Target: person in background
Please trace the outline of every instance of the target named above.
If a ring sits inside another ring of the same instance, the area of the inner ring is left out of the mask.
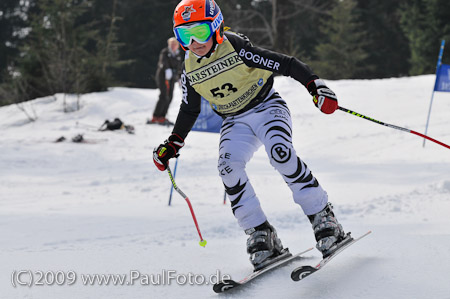
[[[167,125],[172,123],[165,117],[171,102],[172,101],[174,85],[179,77],[184,52],[180,49],[178,41],[173,36],[167,40],[168,46],[162,49],[160,53],[159,58],[156,75],[156,82],[160,92],[159,99],[154,110],[152,119],[147,122]]]

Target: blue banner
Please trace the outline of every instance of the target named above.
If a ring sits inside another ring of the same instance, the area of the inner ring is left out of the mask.
[[[191,131],[197,131],[208,132],[219,133],[222,125],[222,118],[214,112],[210,106],[209,102],[202,97],[201,102],[201,112],[196,121]]]
[[[450,65],[442,64],[441,64],[439,68],[436,76],[436,80],[434,90],[435,91],[450,92]]]

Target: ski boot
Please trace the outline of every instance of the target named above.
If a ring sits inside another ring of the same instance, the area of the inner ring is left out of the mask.
[[[323,258],[325,258],[332,254],[335,250],[339,248],[340,243],[347,238],[341,225],[337,220],[332,210],[333,208],[331,203],[327,203],[324,209],[318,213],[313,215],[307,215],[312,225],[317,243],[316,248],[323,254]]]
[[[284,249],[280,240],[277,236],[276,231],[266,220],[264,223],[256,227],[245,230],[245,233],[250,236],[247,240],[247,251],[250,255],[250,261],[254,267],[254,271],[257,271],[271,264],[288,256],[291,256],[288,249]]]

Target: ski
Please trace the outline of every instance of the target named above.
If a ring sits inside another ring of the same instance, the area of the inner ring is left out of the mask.
[[[320,261],[315,267],[306,265],[307,266],[302,266],[297,268],[292,271],[291,276],[292,280],[297,281],[301,280],[316,272],[321,269],[336,256],[350,246],[364,237],[370,234],[372,232],[368,230],[368,232],[359,237],[355,239],[351,237],[350,233],[348,233],[344,240],[340,243],[338,248],[330,255]]]
[[[302,258],[300,256],[313,249],[314,248],[310,248],[304,251],[293,255],[287,253],[284,255],[280,255],[281,259],[269,265],[262,269],[253,272],[239,281],[231,280],[233,279],[225,280],[221,281],[213,285],[213,290],[217,293],[222,293],[239,287],[246,284],[251,281],[260,276],[270,271],[280,267],[296,259]]]

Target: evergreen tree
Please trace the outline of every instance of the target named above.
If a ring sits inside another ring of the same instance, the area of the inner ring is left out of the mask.
[[[410,56],[410,63],[411,65],[409,74],[414,75],[432,72],[432,65],[431,61],[428,61],[426,52],[430,51],[424,46],[430,44],[430,35],[431,29],[428,25],[427,15],[425,14],[426,6],[423,0],[414,0],[412,3],[404,4],[401,9],[401,25],[409,41],[409,45],[411,53]]]
[[[316,49],[317,61],[313,61],[311,64],[315,71],[325,78],[332,79],[356,78],[365,71],[374,68],[365,62],[368,56],[368,54],[364,48],[368,42],[368,34],[362,29],[362,25],[359,21],[355,9],[357,4],[355,0],[340,0],[330,12],[331,16],[321,23],[320,29],[325,37],[323,42],[319,43]]]
[[[18,48],[17,50],[18,43],[23,34],[20,30],[25,27],[25,22],[24,18],[26,7],[20,4],[20,2],[15,0],[2,0],[0,3],[0,70],[5,69],[9,59],[18,53]]]
[[[416,75],[430,73],[434,73],[440,43],[442,39],[450,40],[450,2],[445,0],[415,0],[406,3],[402,6],[400,11],[401,15],[401,26],[408,40],[411,53],[410,60],[411,67],[409,73],[411,75]]]
[[[369,55],[366,61],[375,67],[372,69],[365,69],[361,75],[364,78],[378,78],[400,76],[404,76],[408,74],[409,68],[409,61],[408,59],[410,54],[408,40],[404,34],[400,27],[400,17],[399,8],[405,0],[394,1],[388,0],[369,1],[365,0],[358,0],[358,4],[357,8],[361,14],[361,21],[365,30],[368,34],[369,38],[365,49]]]
[[[120,60],[120,53],[125,47],[125,43],[119,41],[119,31],[122,26],[123,18],[121,15],[124,5],[124,1],[118,0],[94,0],[93,7],[85,17],[85,23],[92,22],[101,38],[94,43],[91,42],[88,48],[89,53],[94,53],[93,62],[97,67],[94,75],[96,79],[92,81],[97,85],[91,84],[90,90],[98,90],[110,86],[124,85],[126,81],[121,81],[117,77],[116,72],[122,71],[135,61],[131,60]]]
[[[300,58],[311,57],[314,51],[314,46],[320,41],[320,33],[317,24],[321,19],[328,16],[332,3],[328,0],[291,0],[287,1],[275,0],[256,0],[248,1],[230,0],[228,1],[220,1],[219,4],[223,12],[226,26],[230,26],[233,30],[244,34],[248,36],[254,45],[266,48]]]
[[[2,0],[0,3],[0,72],[0,83],[4,82],[4,78],[8,75],[8,66],[13,59],[19,55],[19,44],[21,40],[26,33],[26,28],[25,16],[28,7],[16,0]],[[2,99],[0,96],[0,105],[8,103],[7,99]]]
[[[79,94],[87,92],[106,90],[113,82],[112,69],[121,66],[121,62],[118,58],[119,45],[116,36],[116,19],[114,6],[117,0],[113,1],[110,14],[103,22],[93,21],[99,16],[92,14],[92,2],[87,0],[39,0],[29,14],[29,25],[31,30],[20,49],[21,54],[10,66],[9,76],[6,83],[9,88],[20,86],[20,90],[13,93],[21,96],[14,99],[15,102],[58,93],[72,93]]]
[[[180,0],[153,1],[141,0],[136,0],[132,1],[124,1],[120,4],[120,16],[123,18],[118,29],[118,38],[125,46],[120,49],[120,59],[134,62],[121,68],[120,72],[115,73],[116,79],[122,82],[127,82],[127,86],[134,87],[148,87],[155,88],[156,84],[154,77],[156,73],[158,59],[160,51],[167,46],[167,39],[173,36],[173,12]]]

